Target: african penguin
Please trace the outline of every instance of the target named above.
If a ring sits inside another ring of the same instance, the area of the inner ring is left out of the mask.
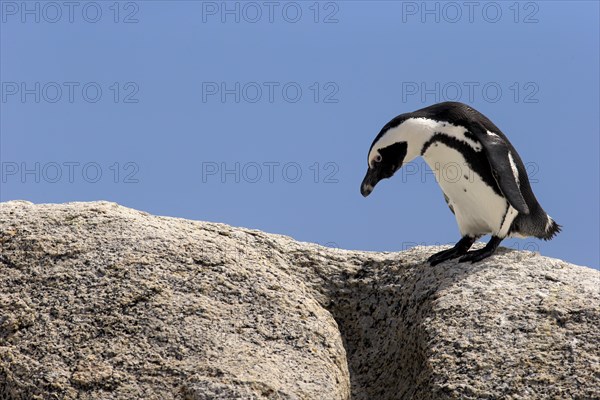
[[[361,186],[362,196],[368,196],[381,179],[390,178],[404,164],[421,155],[434,172],[450,209],[455,215],[462,238],[453,248],[432,255],[428,260],[433,265],[452,259],[461,257],[459,261],[477,262],[492,255],[502,240],[507,237],[535,237],[549,241],[562,228],[543,210],[532,191],[523,162],[513,146],[502,132],[484,115],[467,105],[456,102],[443,102],[409,113],[399,115],[385,125],[372,143],[368,155],[368,170]],[[485,234],[491,234],[491,239],[485,247],[479,250],[468,251],[476,240]],[[459,167],[461,174],[458,179],[444,177],[441,172],[448,166]]]

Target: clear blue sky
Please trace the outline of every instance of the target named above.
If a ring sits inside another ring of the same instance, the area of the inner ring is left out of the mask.
[[[420,161],[385,182],[366,200],[358,193],[365,170],[368,147],[382,126],[392,117],[445,99],[468,102],[491,118],[511,140],[527,164],[539,202],[565,228],[553,242],[508,239],[504,246],[539,250],[542,254],[599,268],[599,7],[597,1],[477,2],[471,7],[461,2],[344,1],[340,2],[208,2],[192,1],[76,2],[69,6],[61,2],[16,2],[1,0],[1,22],[1,200],[24,199],[37,203],[108,200],[156,214],[219,222],[289,235],[297,239],[351,249],[396,251],[418,244],[453,243],[459,239],[457,226],[434,179]]]

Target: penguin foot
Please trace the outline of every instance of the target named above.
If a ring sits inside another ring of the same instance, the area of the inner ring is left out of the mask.
[[[427,259],[430,265],[434,266],[445,261],[453,259],[465,254],[467,250],[463,251],[460,249],[456,249],[454,246],[453,248],[442,251],[434,254]]]
[[[477,250],[471,251],[467,253],[459,259],[459,262],[464,262],[471,261],[472,263],[480,261],[491,256],[495,251],[495,249],[491,251],[485,248]]]
[[[468,249],[470,248],[476,239],[475,237],[465,236],[453,247],[434,254],[427,259],[431,266],[434,266],[448,260],[454,259],[463,255],[467,254]]]
[[[459,259],[459,262],[465,262],[470,261],[473,263],[480,261],[493,255],[502,240],[494,235],[486,246],[481,249],[468,252]]]

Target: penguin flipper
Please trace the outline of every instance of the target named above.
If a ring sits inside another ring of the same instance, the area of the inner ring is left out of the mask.
[[[522,214],[529,214],[529,208],[525,201],[520,189],[518,171],[511,152],[510,147],[502,137],[481,127],[478,131],[476,136],[482,144],[485,151],[491,167],[493,175],[500,189],[512,207]]]

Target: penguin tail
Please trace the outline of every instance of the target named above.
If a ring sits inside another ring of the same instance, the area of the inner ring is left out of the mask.
[[[539,238],[547,241],[550,240],[559,233],[561,232],[562,228],[562,226],[556,223],[551,217],[547,215],[547,221],[543,230],[540,235],[535,235]]]

